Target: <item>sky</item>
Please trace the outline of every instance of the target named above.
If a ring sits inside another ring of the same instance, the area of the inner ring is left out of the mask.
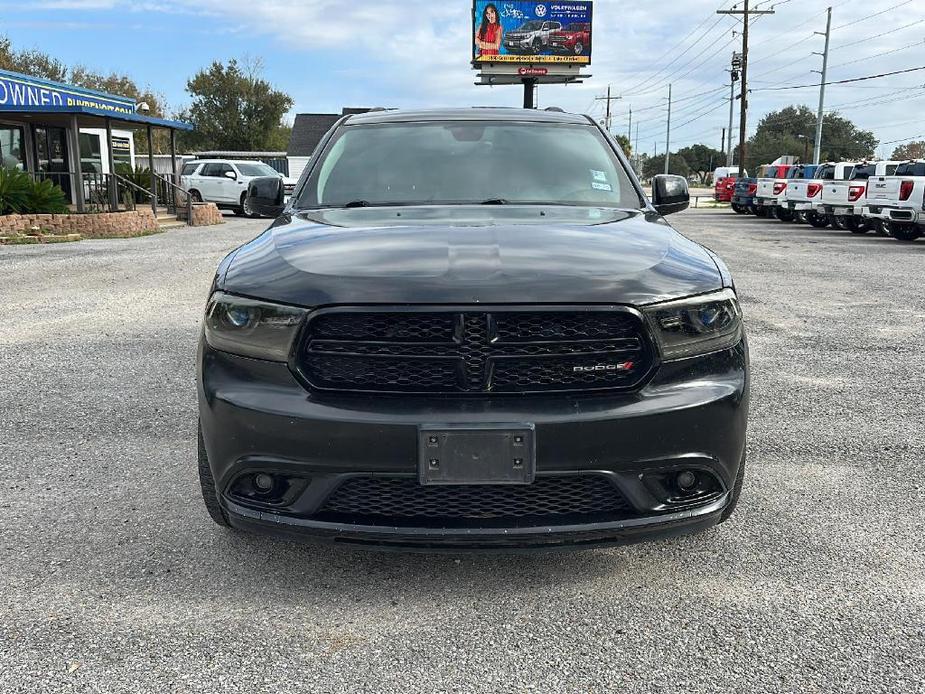
[[[186,79],[215,60],[260,59],[266,80],[294,97],[293,114],[303,112],[339,113],[343,106],[425,107],[478,105],[520,106],[523,92],[519,86],[477,87],[471,64],[471,4],[465,0],[158,0],[0,0],[0,30],[19,48],[39,48],[70,64],[83,64],[95,70],[122,72],[164,96],[171,109],[187,105]],[[666,145],[668,84],[673,92],[671,150],[701,141],[719,149],[728,118],[728,68],[733,50],[741,47],[741,21],[715,12],[741,5],[741,0],[674,0],[669,3],[644,0],[595,0],[592,76],[582,84],[539,87],[539,107],[554,106],[603,118],[607,85],[620,100],[612,102],[612,130],[629,133],[629,108],[634,109],[632,138],[641,153],[663,152]],[[828,81],[838,81],[925,66],[925,0],[752,0],[752,6],[776,12],[753,20],[751,27],[749,135],[764,113],[795,103],[818,107],[819,87],[789,88],[819,83],[824,39],[827,7],[833,7]],[[925,139],[925,121],[915,117],[925,104],[925,70],[853,83],[827,86],[826,111],[836,110],[879,138],[883,157],[905,139]]]

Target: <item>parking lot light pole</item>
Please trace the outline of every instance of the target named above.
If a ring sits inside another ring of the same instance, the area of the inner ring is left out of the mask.
[[[669,174],[670,148],[671,115],[672,99],[672,85],[669,83],[668,102],[667,129],[666,130],[666,143],[665,166],[665,174]]]

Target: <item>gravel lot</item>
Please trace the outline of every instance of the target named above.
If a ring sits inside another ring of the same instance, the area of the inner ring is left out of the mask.
[[[740,509],[729,523],[699,536],[608,550],[529,556],[418,556],[294,544],[222,531],[209,520],[201,504],[195,469],[194,353],[200,315],[215,265],[225,252],[258,232],[263,223],[231,219],[224,227],[177,231],[140,239],[0,249],[4,316],[0,336],[0,692],[17,692],[584,692],[925,691],[925,560],[923,556],[925,364],[925,241],[911,244],[700,210],[672,217],[678,228],[722,254],[737,277],[753,348],[754,378],[749,467]]]

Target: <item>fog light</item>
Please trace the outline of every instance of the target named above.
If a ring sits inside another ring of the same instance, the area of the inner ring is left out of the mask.
[[[274,488],[274,480],[271,475],[264,473],[255,474],[253,481],[254,486],[257,491],[264,494],[269,493]]]
[[[698,479],[696,474],[690,471],[683,471],[678,473],[675,479],[675,482],[679,490],[683,492],[689,492],[695,489],[698,483]]]

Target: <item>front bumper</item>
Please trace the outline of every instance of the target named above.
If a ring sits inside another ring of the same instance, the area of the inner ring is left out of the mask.
[[[220,499],[232,525],[249,530],[388,548],[453,549],[530,548],[624,543],[704,529],[718,522],[730,498],[744,453],[748,404],[748,356],[745,341],[735,348],[712,355],[661,366],[651,382],[637,393],[616,395],[461,398],[322,396],[307,392],[284,365],[232,356],[201,344],[199,363],[200,419],[205,446]],[[419,424],[457,425],[519,423],[535,425],[537,476],[595,475],[611,482],[633,510],[624,517],[585,522],[485,524],[453,527],[419,524],[318,519],[327,498],[345,481],[357,477],[417,477]],[[281,507],[269,508],[230,497],[235,480],[259,471],[311,478],[304,490]],[[719,488],[702,504],[676,508],[653,493],[648,478],[680,469],[696,469],[714,477]]]
[[[925,225],[925,213],[912,208],[907,208],[880,206],[864,206],[861,210],[861,215],[866,218],[872,218],[895,222],[900,222]]]

